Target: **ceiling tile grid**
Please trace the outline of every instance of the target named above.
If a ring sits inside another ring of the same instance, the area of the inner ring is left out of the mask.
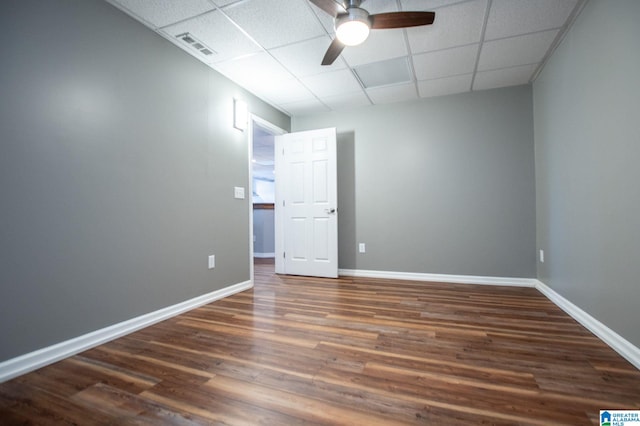
[[[398,84],[400,85],[378,87],[367,89],[367,92],[370,98],[376,104],[393,103],[417,99],[418,95],[414,84]]]
[[[410,48],[414,54],[465,45],[480,42],[487,4],[486,0],[470,1],[436,9],[436,19],[433,25],[420,27],[407,28]]]
[[[536,33],[491,41],[483,43],[478,65],[478,71],[490,70],[528,64],[539,63],[542,59],[558,33],[557,29]]]
[[[224,8],[225,13],[240,27],[244,29],[255,41],[266,49],[277,47],[297,42],[326,34],[324,29],[307,4],[303,1],[279,0],[251,0],[234,3]]]
[[[577,4],[578,0],[493,0],[487,23],[486,40],[491,40],[529,33],[538,32],[562,27]]]
[[[323,36],[277,48],[270,50],[271,55],[284,66],[296,77],[300,78],[322,73],[346,68],[345,62],[340,58],[329,66],[322,66],[317,58],[322,58],[328,46],[331,42],[331,37],[324,35]]]
[[[466,74],[449,77],[445,77],[436,79],[419,81],[418,86],[420,97],[433,97],[466,92],[470,90],[472,81],[473,74]]]
[[[394,29],[390,30],[384,30],[372,31],[365,43],[358,46],[351,47],[347,46],[342,52],[342,56],[348,65],[352,67],[364,64],[372,63],[408,55],[408,50],[405,41],[404,30],[400,29]]]
[[[471,73],[474,71],[479,45],[475,44],[461,47],[456,47],[448,49],[414,55],[413,59],[415,70],[418,80],[422,80],[438,78]]]
[[[473,90],[483,90],[508,86],[525,84],[529,81],[530,77],[535,70],[537,66],[536,64],[529,65],[517,66],[509,68],[504,68],[488,71],[481,71],[476,73],[473,85]]]
[[[586,0],[363,0],[361,6],[371,14],[404,11],[433,11],[436,15],[433,25],[402,29],[372,30],[368,39],[360,46],[346,48],[331,66],[321,66],[320,61],[335,35],[333,18],[307,0],[106,0],[206,64],[286,113],[296,115],[345,110],[373,105],[530,83],[580,11]],[[401,79],[388,73],[394,72],[393,61],[407,63]],[[369,72],[381,86],[373,86],[359,77],[357,70]]]
[[[197,16],[208,11],[214,10],[216,6],[207,0],[188,0],[178,2],[174,0],[117,0],[119,6],[137,19],[146,22],[149,27],[158,28],[174,23]]]
[[[356,108],[371,105],[370,99],[362,92],[354,92],[319,98],[321,101],[333,111],[342,111]]]

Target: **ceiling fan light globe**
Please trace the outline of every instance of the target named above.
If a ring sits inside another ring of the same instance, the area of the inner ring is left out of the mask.
[[[337,39],[344,45],[349,46],[354,46],[360,44],[366,40],[369,34],[371,25],[371,21],[369,17],[369,13],[365,10],[358,7],[348,7],[348,14],[342,14],[337,16],[335,21],[336,35]]]
[[[336,30],[336,36],[344,45],[351,46],[355,46],[361,44],[368,38],[370,30],[369,26],[367,23],[357,20],[347,20],[339,25]]]

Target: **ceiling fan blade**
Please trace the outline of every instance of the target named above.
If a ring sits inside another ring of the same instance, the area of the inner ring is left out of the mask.
[[[328,14],[335,18],[339,14],[343,14],[348,13],[342,3],[339,3],[333,0],[309,0],[309,1]]]
[[[372,22],[371,29],[387,29],[411,27],[416,26],[429,25],[433,23],[435,18],[435,12],[423,12],[416,11],[412,12],[392,12],[369,15]]]
[[[330,65],[334,62],[344,49],[345,45],[336,38],[332,42],[329,47],[322,61],[321,65]]]

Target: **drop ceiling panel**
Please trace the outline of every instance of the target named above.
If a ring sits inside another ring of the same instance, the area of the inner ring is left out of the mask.
[[[326,112],[330,111],[329,107],[324,104],[315,98],[310,98],[310,99],[302,101],[292,103],[282,104],[283,109],[293,115],[305,115]]]
[[[453,94],[466,92],[470,90],[473,74],[462,75],[430,80],[426,80],[418,82],[418,88],[420,97],[432,97]]]
[[[537,63],[532,65],[528,65],[509,68],[504,68],[496,70],[479,72],[477,73],[474,81],[473,90],[482,90],[523,84],[527,84],[532,76],[533,73],[537,67]]]
[[[192,0],[177,2],[173,0],[114,0],[113,2],[120,5],[150,24],[154,27],[157,28],[192,17],[196,16],[216,8],[209,0]]]
[[[267,49],[301,41],[327,34],[305,1],[277,0],[247,0],[225,7],[224,11],[254,39],[258,44]]]
[[[211,61],[215,63],[241,56],[261,51],[262,49],[247,37],[223,15],[220,11],[217,10],[164,28],[162,32],[173,38],[177,35],[188,32],[214,50],[218,54],[212,56]]]
[[[327,33],[333,35],[335,31],[334,26],[334,19],[328,14],[311,3],[309,3],[310,7],[314,14],[321,24]]]
[[[515,66],[537,63],[541,61],[558,34],[558,30],[552,30],[543,32],[492,41],[484,43],[480,56],[478,67],[478,71],[482,71]]]
[[[330,72],[308,77],[301,79],[302,83],[308,88],[317,96],[321,98],[338,95],[361,91],[361,86],[353,75],[351,70],[340,70],[338,71]]]
[[[209,66],[221,72],[250,91],[288,113],[299,114],[354,108],[372,103],[387,103],[472,90],[489,88],[528,83],[557,40],[587,0],[365,0],[361,6],[372,14],[396,11],[434,11],[436,15],[434,26],[388,30],[374,30],[362,46],[345,49],[332,66],[319,65],[334,35],[334,19],[307,0],[107,0]],[[384,86],[364,90],[354,73],[381,62],[408,57],[409,83],[382,79]],[[187,33],[217,54],[205,55],[174,36]]]
[[[479,45],[472,45],[462,47],[420,54],[413,57],[416,76],[418,80],[424,80],[471,73],[474,71],[477,53]]]
[[[383,87],[377,88],[367,89],[367,94],[375,104],[382,104],[399,102],[417,99],[418,97],[416,87],[414,83],[409,83],[400,85]]]
[[[562,27],[577,4],[577,0],[493,0],[487,24],[485,39],[489,40],[542,31]]]
[[[362,92],[353,92],[353,93],[337,95],[336,96],[326,97],[321,98],[321,101],[334,111],[340,111],[347,110],[364,106],[371,105],[368,97]]]
[[[265,52],[261,52],[254,55],[244,57],[218,64],[216,67],[220,72],[241,85],[252,88],[261,87],[266,87],[281,81],[291,79],[292,75],[278,62]]]
[[[437,11],[433,10],[444,6],[447,6],[458,3],[464,2],[466,0],[401,0],[402,10],[409,11]]]
[[[303,77],[346,68],[346,66],[342,58],[338,58],[331,66],[321,66],[321,60],[331,42],[331,37],[324,36],[278,48],[269,51],[281,64],[288,68],[291,73],[298,77]]]
[[[290,103],[312,98],[313,94],[303,85],[297,79],[288,79],[286,80],[273,81],[270,85],[260,85],[260,88],[255,90],[256,94],[277,104]]]
[[[408,38],[411,50],[413,54],[480,42],[483,23],[487,4],[486,0],[476,0],[438,9],[436,13],[436,19],[433,25],[429,26],[416,27],[407,29]]]
[[[391,12],[395,12],[399,10],[395,1],[383,0],[367,0],[362,2],[361,6],[365,9],[371,14]]]
[[[351,67],[357,66],[363,64],[375,62],[407,55],[407,51],[404,37],[403,30],[399,29],[392,29],[390,30],[372,30],[366,42],[361,45],[352,47],[347,46],[343,51],[342,56]]]

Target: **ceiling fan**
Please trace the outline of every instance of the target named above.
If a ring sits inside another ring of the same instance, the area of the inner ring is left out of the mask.
[[[359,6],[365,0],[347,0],[343,1],[327,0],[308,0],[325,12],[334,17],[336,33],[336,37],[330,45],[322,61],[322,65],[331,65],[337,58],[345,47],[358,45],[365,41],[371,29],[389,29],[419,26],[433,24],[435,17],[435,13],[426,11],[422,12],[417,11],[379,13],[371,15]]]

